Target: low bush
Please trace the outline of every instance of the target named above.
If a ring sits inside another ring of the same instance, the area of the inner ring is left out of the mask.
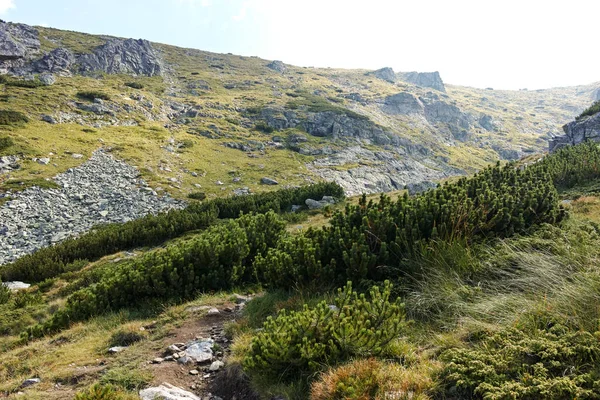
[[[431,398],[427,394],[435,385],[431,372],[436,368],[418,366],[414,369],[405,367],[400,364],[378,360],[374,358],[357,360],[330,370],[323,374],[311,386],[311,400],[330,400],[335,399],[362,400],[371,399],[380,400],[399,399],[426,400]]]
[[[595,101],[590,107],[583,111],[580,115],[576,117],[576,120],[580,120],[587,116],[591,116],[596,114],[600,112],[600,101]]]
[[[14,141],[9,137],[0,137],[0,151],[2,151],[14,145]]]
[[[137,399],[138,397],[131,394],[126,393],[112,385],[106,385],[96,384],[82,391],[81,391],[76,394],[74,400],[128,400]]]
[[[194,200],[199,200],[201,201],[206,199],[206,193],[202,192],[191,192],[193,193],[189,193],[187,197]]]
[[[111,335],[109,343],[109,347],[120,346],[125,346],[123,347],[129,346],[144,339],[144,335],[143,335],[138,332],[130,330],[120,330]]]
[[[95,99],[110,100],[110,96],[107,94],[103,92],[97,91],[81,91],[77,92],[77,97],[91,101]]]
[[[570,329],[556,322],[548,321],[544,325],[531,330],[510,327],[492,335],[481,335],[485,338],[474,347],[451,349],[442,354],[442,358],[446,363],[442,376],[448,393],[452,393],[454,398],[515,399],[598,399],[600,391],[600,332],[593,333]]]
[[[153,377],[149,370],[141,370],[129,367],[110,368],[102,377],[100,380],[101,385],[112,386],[118,390],[122,388],[129,391],[138,391],[148,385],[152,380]],[[140,399],[137,396],[136,399]]]
[[[320,183],[298,188],[281,190],[248,196],[240,196],[216,199],[202,203],[195,203],[182,210],[174,210],[154,216],[150,215],[127,223],[106,225],[78,237],[66,240],[51,247],[41,249],[31,254],[22,257],[12,263],[0,266],[0,278],[7,280],[19,280],[33,283],[54,277],[66,271],[66,266],[80,260],[92,261],[109,254],[135,247],[156,245],[190,231],[206,228],[214,223],[217,218],[237,218],[241,215],[253,212],[263,213],[272,210],[279,212],[289,211],[294,204],[303,204],[307,198],[321,198],[326,195],[333,196],[339,199],[344,197],[343,189],[335,183]]]
[[[11,296],[11,292],[9,288],[3,284],[1,280],[0,281],[0,305],[5,304],[10,300]]]
[[[125,86],[136,89],[143,89],[144,87],[144,85],[142,83],[138,82],[128,82],[124,84],[126,85]]]
[[[338,294],[331,306],[324,301],[313,309],[305,305],[304,310],[288,312],[283,309],[276,318],[268,317],[262,331],[253,339],[249,352],[244,360],[244,368],[251,372],[272,374],[283,379],[296,379],[300,375],[308,375],[326,369],[326,365],[332,365],[349,360],[354,357],[367,357],[381,355],[392,341],[397,338],[404,325],[404,307],[400,300],[390,301],[391,284],[386,281],[382,289],[376,286],[371,289],[369,298],[352,290],[352,286],[349,282],[344,289],[338,289]]]
[[[266,133],[270,133],[274,132],[274,128],[270,126],[265,122],[264,121],[260,121],[255,124],[255,130],[260,131]]]
[[[27,116],[22,113],[17,111],[7,110],[0,110],[0,125],[7,125],[27,123],[29,120]]]
[[[33,80],[23,80],[11,79],[7,79],[5,83],[8,86],[20,87],[25,88],[32,88],[30,89],[41,87],[46,85],[37,79]]]

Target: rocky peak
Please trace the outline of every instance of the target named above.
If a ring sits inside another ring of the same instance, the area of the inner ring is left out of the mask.
[[[398,73],[399,78],[406,82],[411,83],[417,86],[431,88],[442,92],[446,92],[444,84],[438,71],[432,72],[412,72]]]
[[[160,57],[158,53],[149,41],[140,39],[112,39],[103,45],[96,48],[92,54],[85,54],[81,55],[76,59],[79,66],[79,72],[84,73],[88,73],[96,71],[100,71],[112,74],[122,74],[120,73],[151,76],[161,75],[164,68]]]
[[[268,68],[283,74],[287,71],[287,68],[283,62],[278,60],[275,60],[265,66]]]
[[[375,71],[367,73],[369,74],[367,75],[372,75],[380,79],[387,81],[391,83],[395,83],[396,81],[396,75],[393,69],[389,67],[385,67]]]
[[[565,146],[578,144],[589,140],[597,142],[600,142],[600,112],[593,115],[579,119],[563,126],[563,129],[566,135],[555,137],[549,140],[549,151],[553,152]]]
[[[0,24],[0,68],[7,69],[20,65],[27,59],[39,52],[40,46],[37,29],[27,25],[21,24],[8,23],[2,21]]]

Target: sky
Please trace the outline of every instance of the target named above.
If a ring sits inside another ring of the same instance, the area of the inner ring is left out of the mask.
[[[390,66],[396,71],[439,71],[445,83],[485,88],[506,89],[534,89],[585,84],[600,81],[600,55],[597,44],[600,4],[597,0],[349,0],[0,0],[0,18],[10,21],[90,33],[146,39],[157,42],[210,51],[273,59],[300,66],[376,69]]]

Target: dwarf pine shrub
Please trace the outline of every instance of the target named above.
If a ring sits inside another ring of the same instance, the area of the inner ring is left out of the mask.
[[[353,357],[367,357],[381,355],[404,326],[404,306],[399,299],[390,302],[391,285],[387,280],[381,288],[375,286],[371,289],[369,298],[354,291],[350,282],[342,289],[338,289],[338,294],[331,306],[324,301],[312,309],[305,305],[303,310],[289,312],[282,310],[276,318],[269,317],[264,324],[263,330],[253,339],[250,350],[243,363],[245,369],[251,372],[268,373],[285,378],[292,378],[302,374],[309,374],[325,369],[327,365],[333,365],[347,360]]]

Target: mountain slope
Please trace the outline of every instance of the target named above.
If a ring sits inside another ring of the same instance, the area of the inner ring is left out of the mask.
[[[148,181],[181,198],[201,187],[209,196],[261,190],[260,179],[267,176],[289,186],[319,179],[336,180],[350,194],[401,189],[410,184],[427,188],[430,182],[474,171],[499,159],[512,159],[547,149],[546,140],[588,105],[598,85],[531,91],[499,91],[444,85],[438,73],[396,73],[388,68],[376,71],[302,68],[257,58],[212,53],[137,40],[98,36],[2,22],[0,26],[0,70],[16,77],[12,80],[41,80],[52,85],[29,88],[5,84],[2,109],[23,112],[31,121],[24,126],[4,126],[16,143],[13,148],[2,150],[4,154],[22,153],[21,169],[11,172],[10,178],[49,177],[75,164],[63,153],[76,151],[89,156],[99,145],[112,146],[120,157],[139,167]],[[43,157],[53,152],[48,168],[31,162],[30,157]]]

